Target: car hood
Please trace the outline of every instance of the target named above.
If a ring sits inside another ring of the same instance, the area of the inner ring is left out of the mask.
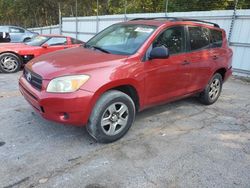
[[[82,47],[73,48],[59,51],[40,56],[30,61],[25,67],[44,78],[43,79],[51,80],[53,78],[67,75],[80,74],[87,74],[91,72],[96,69],[99,69],[112,66],[119,66],[119,64],[126,61],[127,57],[128,56],[118,55],[109,54],[96,50],[87,49]]]
[[[23,43],[0,43],[0,52],[9,51],[17,52],[21,50],[27,50],[32,49],[35,47],[27,45]]]

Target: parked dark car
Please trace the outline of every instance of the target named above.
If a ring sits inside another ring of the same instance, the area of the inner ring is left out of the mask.
[[[10,37],[9,33],[5,32],[0,32],[0,43],[3,43],[10,42]]]
[[[20,90],[24,97],[38,113],[45,118],[53,121],[81,126],[86,125],[89,133],[99,142],[111,142],[120,138],[128,131],[134,120],[136,112],[150,107],[190,96],[197,95],[203,104],[210,105],[216,102],[221,93],[223,84],[232,73],[232,49],[229,48],[225,31],[214,23],[196,20],[176,18],[159,18],[149,19],[143,18],[112,25],[92,38],[83,46],[47,54],[31,60],[25,67],[24,72],[19,81]]]
[[[9,33],[10,37],[10,42],[25,42],[38,35],[39,34],[28,30],[21,27],[13,26],[0,26],[0,32],[4,32]]]

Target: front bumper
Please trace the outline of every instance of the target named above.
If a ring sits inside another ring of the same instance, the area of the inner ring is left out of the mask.
[[[35,110],[37,112],[46,119],[57,122],[79,126],[87,125],[86,124],[89,118],[91,112],[90,105],[91,100],[94,94],[90,92],[83,90],[79,90],[75,92],[71,93],[48,93],[44,90],[40,91],[31,86],[29,82],[22,76],[19,80],[19,87],[20,91],[24,97]]]

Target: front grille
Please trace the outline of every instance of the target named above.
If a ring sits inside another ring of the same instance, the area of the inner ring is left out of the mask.
[[[24,71],[23,74],[26,80],[35,88],[39,90],[43,89],[42,88],[42,77],[39,75],[25,68],[24,67]]]

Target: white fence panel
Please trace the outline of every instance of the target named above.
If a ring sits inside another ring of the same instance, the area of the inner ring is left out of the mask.
[[[62,28],[64,34],[71,33],[73,32],[76,33],[76,29],[78,29],[79,37],[79,39],[80,39],[84,40],[82,38],[88,39],[90,38],[100,31],[113,24],[116,23],[135,18],[152,17],[163,17],[167,15],[167,16],[172,17],[180,17],[198,19],[209,21],[217,23],[221,26],[221,28],[225,29],[227,33],[229,32],[232,18],[233,12],[232,10],[225,10],[221,11],[205,11],[189,12],[185,12],[167,13],[169,14],[163,13],[156,13],[138,14],[118,15],[99,16],[98,19],[96,16],[82,17],[78,17],[78,19],[74,18],[75,17],[67,18],[63,18],[62,21]],[[76,27],[76,21],[78,24],[78,28]],[[82,35],[87,35],[85,36]]]
[[[235,22],[232,35],[231,42],[246,43],[250,44],[250,10],[239,10],[237,14],[237,20],[236,18]]]
[[[244,73],[245,72],[246,74],[248,70],[250,73],[250,47],[234,46],[230,47],[232,48],[234,52],[233,61],[233,68],[240,72]]]
[[[49,26],[37,28],[29,28],[29,30],[36,32],[40,34],[60,34],[60,29],[59,25],[55,25],[53,26]]]
[[[70,19],[64,20],[63,18],[62,31],[73,32],[77,31],[76,30],[76,24],[75,19]]]

